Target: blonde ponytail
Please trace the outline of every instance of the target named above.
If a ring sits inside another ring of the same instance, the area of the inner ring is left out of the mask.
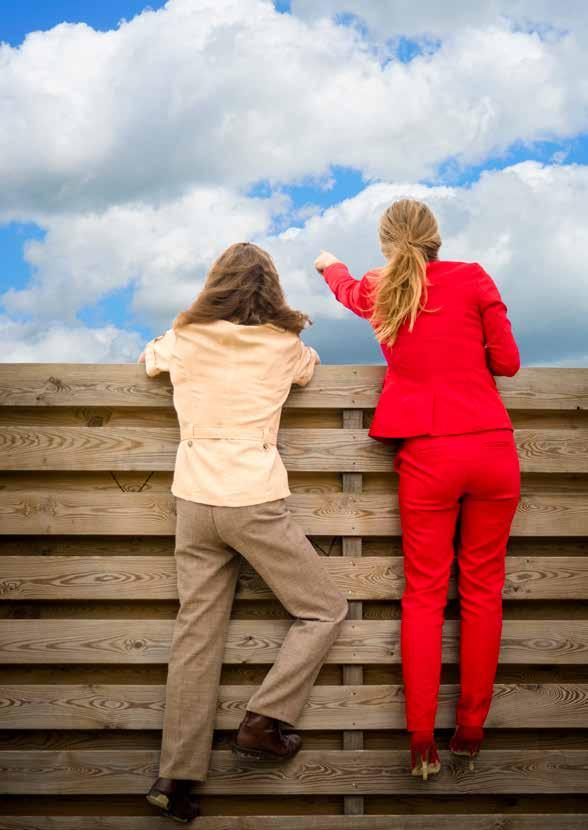
[[[437,222],[431,210],[423,203],[413,200],[404,199],[393,203],[381,217],[379,232],[382,251],[388,262],[373,283],[374,299],[372,321],[378,342],[391,346],[396,338],[398,330],[404,322],[409,321],[409,331],[413,330],[417,314],[425,307],[427,300],[427,284],[426,271],[428,261],[436,259],[441,243]]]

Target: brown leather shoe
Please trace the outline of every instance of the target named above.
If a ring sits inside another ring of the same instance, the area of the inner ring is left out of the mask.
[[[178,779],[169,779],[160,777],[154,783],[146,796],[147,801],[152,805],[160,808],[161,815],[172,818],[177,821],[184,823],[190,822],[199,815],[199,806],[197,797],[190,794],[190,788],[194,782],[190,780]]]
[[[245,716],[234,739],[231,744],[232,751],[241,759],[256,760],[285,761],[290,759],[301,749],[302,740],[299,734],[295,733],[282,734],[280,722],[274,719],[253,712],[247,711]]]

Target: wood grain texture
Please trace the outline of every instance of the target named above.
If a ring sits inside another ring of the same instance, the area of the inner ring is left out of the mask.
[[[299,722],[308,748],[290,765],[271,768],[242,764],[222,750],[213,753],[210,778],[203,790],[217,811],[306,812],[304,816],[204,817],[197,824],[204,830],[368,830],[585,830],[588,815],[562,815],[588,795],[588,751],[580,742],[588,724],[588,622],[581,601],[588,598],[588,416],[588,369],[524,369],[513,379],[497,379],[501,395],[513,417],[523,479],[523,496],[513,527],[504,596],[511,616],[504,625],[498,682],[487,722],[500,749],[484,749],[472,774],[464,762],[443,752],[444,773],[425,785],[408,776],[408,752],[384,749],[405,725],[398,620],[381,618],[395,611],[403,587],[395,477],[390,477],[394,451],[366,435],[384,376],[384,366],[320,366],[308,387],[294,388],[286,404],[278,441],[292,484],[291,511],[326,554],[325,565],[353,609],[318,681]],[[169,616],[177,594],[173,541],[176,511],[169,489],[179,435],[168,375],[147,379],[142,365],[0,365],[0,599],[6,600],[0,622],[0,660],[7,675],[0,689],[0,725],[7,743],[0,757],[0,791],[15,796],[3,812],[39,812],[38,804],[23,802],[29,794],[50,804],[48,812],[69,811],[70,816],[0,816],[0,830],[124,830],[167,827],[170,821],[154,816],[90,816],[105,793],[119,794],[124,811],[134,812],[158,771],[157,731],[161,729],[165,699],[165,666],[174,625]],[[273,596],[261,579],[244,563],[237,591],[236,619],[230,623],[215,728],[230,731],[238,725],[249,698],[277,654],[291,621],[277,618]],[[449,620],[444,628],[444,679],[457,680],[458,622]],[[448,730],[453,724],[458,688],[453,681],[441,686],[437,725]],[[373,815],[377,809],[412,811],[414,798],[430,815]],[[526,808],[556,809],[559,815],[520,815],[526,793]],[[365,811],[372,815],[311,815],[323,811]],[[293,810],[281,798],[289,794],[296,799]],[[513,813],[491,813],[493,805]]]
[[[159,493],[141,493],[114,491],[98,492],[58,491],[50,494],[22,491],[0,491],[0,522],[4,534],[172,535],[175,531],[175,506],[173,496]],[[287,499],[288,506],[308,535],[380,536],[399,535],[400,528],[396,495],[369,492],[360,494],[336,493],[295,493]],[[588,501],[583,494],[523,493],[511,531],[511,536],[588,536]]]
[[[130,730],[161,729],[165,704],[165,686],[159,685],[67,684],[2,684],[0,688],[0,708],[2,729],[75,729],[84,730],[119,729]],[[384,730],[405,728],[404,695],[402,685],[314,686],[297,727],[302,730]],[[568,728],[586,728],[588,724],[588,684],[555,684],[496,684],[486,727],[495,729]],[[249,699],[257,687],[248,685],[223,685],[220,689],[215,725],[216,729],[231,730],[237,728],[244,714]],[[459,685],[442,684],[440,692],[436,728],[451,728],[454,724]]]
[[[5,555],[0,557],[0,600],[166,600],[178,598],[176,566],[174,556],[15,556]],[[527,600],[548,599],[588,599],[588,557],[542,556],[506,556],[507,575],[503,595],[505,599]],[[322,560],[334,581],[350,600],[399,600],[404,582],[402,557],[367,556],[363,557],[323,556]],[[239,600],[265,600],[273,598],[273,594],[257,574],[244,563],[241,572],[236,595]],[[449,597],[457,596],[456,582],[453,577],[450,582]]]
[[[328,815],[230,816],[205,816],[198,819],[197,830],[586,830],[588,814],[500,814],[454,814],[446,815],[433,813],[413,815],[377,815],[355,816]],[[82,826],[86,830],[169,830],[170,819],[155,815],[147,816],[0,816],[0,830],[79,830]]]
[[[179,437],[179,429],[145,426],[90,427],[78,426],[27,426],[9,425],[0,427],[0,470],[58,471],[63,470],[118,470],[173,471]],[[278,448],[288,471],[392,472],[394,454],[393,449],[369,437],[366,429],[281,429],[278,438]],[[548,429],[542,430],[520,429],[515,434],[522,472],[559,473],[588,473],[588,429]]]
[[[45,364],[7,363],[0,366],[0,406],[129,406],[172,407],[170,377],[165,373],[155,378],[147,378],[143,366],[134,364]],[[375,406],[383,383],[385,368],[383,364],[369,365],[318,365],[310,383],[304,387],[293,387],[285,407],[368,409]],[[508,409],[576,410],[588,408],[588,370],[583,368],[541,368],[523,368],[514,378],[497,378],[497,385]]]
[[[0,619],[0,664],[15,664],[128,663],[133,664],[166,663],[174,621],[153,619],[111,620],[75,620],[75,624],[66,619]],[[588,620],[508,620],[504,621],[500,659],[502,663],[584,665],[588,664]],[[400,626],[397,620],[350,620],[343,623],[338,637],[327,657],[326,663],[357,664],[397,664],[400,660]],[[233,620],[229,627],[224,658],[226,664],[268,664],[274,662],[290,624],[290,620]],[[443,661],[453,663],[457,661],[459,625],[456,620],[447,620],[443,630]]]
[[[342,746],[344,750],[364,750],[364,733],[358,729],[357,724],[349,723],[348,728],[344,728],[342,739]],[[363,426],[363,411],[351,409],[342,412],[343,429],[346,435],[355,435]],[[354,557],[357,561],[362,556],[363,548],[363,540],[359,537],[342,536],[341,541],[341,553],[344,558]],[[343,798],[343,811],[345,815],[354,816],[364,815],[365,809],[365,800],[362,795],[347,795]],[[363,666],[351,665],[342,666],[342,681],[345,685],[361,687],[364,680]],[[342,489],[344,493],[361,493],[363,488],[363,477],[361,473],[355,472],[343,472],[342,479]],[[348,611],[347,618],[351,620],[361,620],[363,616],[363,601],[353,600],[348,602]],[[353,445],[355,439],[351,438],[344,446]]]
[[[330,751],[302,751],[293,760],[278,767],[238,761],[229,751],[216,751],[212,753],[207,781],[194,788],[197,793],[222,795],[245,794],[364,794],[421,794],[423,783],[410,775],[408,752],[398,750]],[[38,751],[0,750],[0,794],[117,794],[145,793],[157,775],[159,753],[147,750],[96,750]],[[427,794],[539,793],[568,794],[585,792],[588,769],[588,750],[486,750],[476,761],[475,774],[467,774],[467,765],[462,758],[454,758],[448,751],[441,751],[442,771],[427,781]]]

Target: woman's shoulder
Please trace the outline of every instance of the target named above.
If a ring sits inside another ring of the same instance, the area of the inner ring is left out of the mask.
[[[428,269],[440,272],[452,272],[459,271],[480,272],[484,270],[480,263],[476,261],[446,260],[433,260],[428,263]]]
[[[384,266],[377,266],[372,268],[365,272],[361,278],[363,280],[377,279],[381,276]]]
[[[478,261],[445,260],[436,260],[428,263],[427,272],[428,280],[439,285],[445,284],[454,291],[459,287],[467,291],[476,290],[483,281],[487,273]]]

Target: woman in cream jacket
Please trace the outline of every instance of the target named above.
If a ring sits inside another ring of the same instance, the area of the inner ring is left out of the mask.
[[[180,604],[170,650],[159,774],[146,799],[171,817],[188,822],[198,814],[198,801],[190,792],[193,783],[206,780],[226,634],[238,575],[240,553],[253,566],[294,618],[274,665],[248,703],[246,714],[231,746],[240,757],[279,761],[291,758],[302,746],[299,734],[280,732],[283,723],[294,727],[347,610],[347,604],[300,526],[293,519],[284,500],[290,493],[287,474],[276,445],[281,410],[292,384],[305,385],[311,378],[319,355],[298,336],[309,318],[287,306],[272,258],[255,244],[241,243],[229,247],[211,267],[203,290],[189,310],[178,315],[171,329],[148,343],[141,359],[149,376],[169,371],[180,431],[172,488],[176,497],[177,517],[175,554]]]

